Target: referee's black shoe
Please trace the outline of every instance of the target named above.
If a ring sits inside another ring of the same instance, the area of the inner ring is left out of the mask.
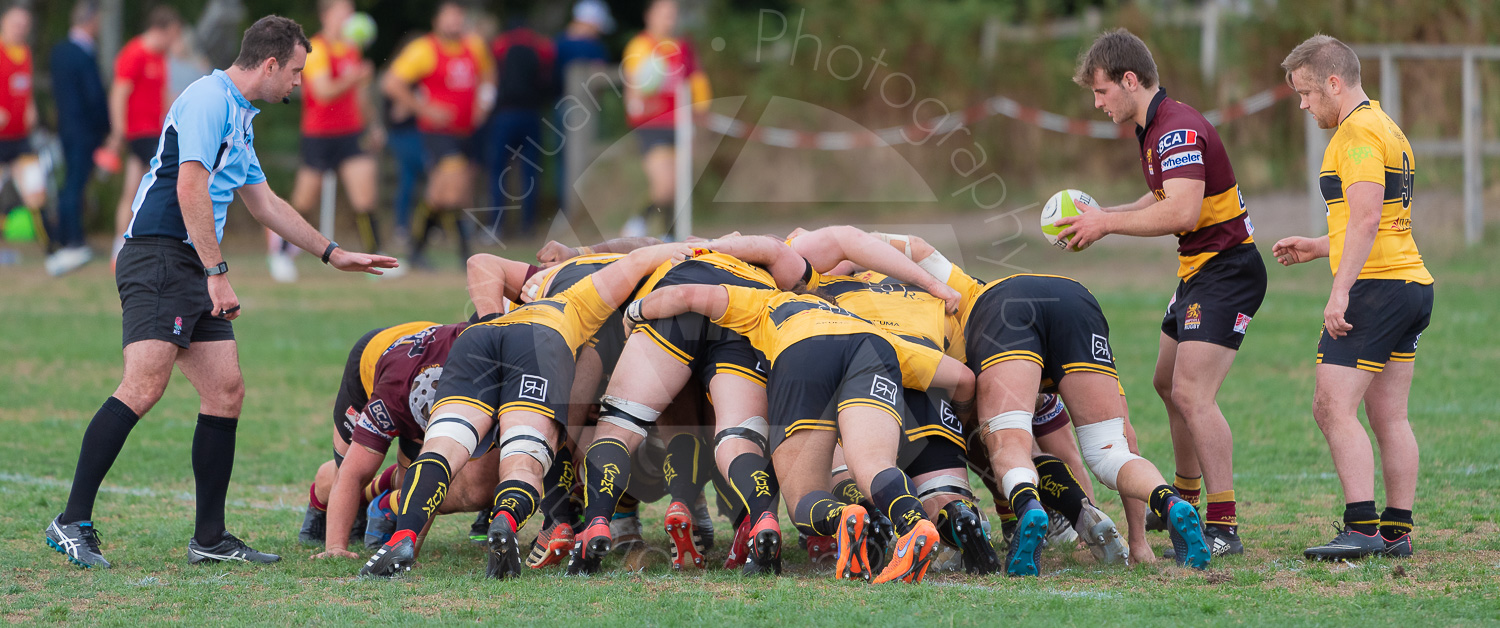
[[[190,539],[188,550],[190,564],[197,564],[207,562],[246,562],[266,564],[280,561],[280,556],[255,550],[230,533],[225,532],[221,540],[215,545],[208,547],[204,547],[197,542],[196,538]]]
[[[49,546],[66,556],[69,562],[84,568],[110,568],[113,566],[101,555],[98,535],[91,521],[84,521],[66,524],[54,519],[45,530],[45,537]]]

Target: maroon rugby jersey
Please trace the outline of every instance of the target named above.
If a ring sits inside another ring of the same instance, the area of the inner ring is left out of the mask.
[[[379,453],[385,453],[394,439],[399,437],[420,442],[424,437],[442,367],[454,342],[469,323],[434,325],[396,340],[376,362],[374,386],[364,410],[356,420],[353,441]]]
[[[1179,277],[1186,282],[1214,255],[1241,244],[1253,242],[1253,227],[1248,217],[1229,158],[1216,129],[1196,109],[1167,97],[1165,89],[1159,89],[1149,107],[1145,126],[1135,129],[1140,145],[1142,170],[1151,191],[1158,200],[1165,198],[1163,183],[1167,179],[1183,178],[1204,181],[1205,189],[1199,218],[1193,230],[1178,234]]]

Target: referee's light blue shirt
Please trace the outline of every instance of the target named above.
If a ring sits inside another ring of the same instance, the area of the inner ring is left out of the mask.
[[[125,237],[166,236],[192,243],[185,227],[177,194],[177,180],[180,163],[198,161],[209,171],[209,190],[212,201],[216,238],[221,242],[228,208],[237,188],[266,181],[253,145],[252,120],[259,110],[253,107],[223,71],[215,70],[212,74],[195,81],[173,103],[166,117],[156,153],[143,177],[132,205],[133,217]]]

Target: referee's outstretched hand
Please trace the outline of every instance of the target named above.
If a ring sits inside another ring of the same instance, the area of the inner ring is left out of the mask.
[[[207,277],[207,285],[212,305],[211,315],[231,321],[237,318],[241,312],[239,301],[226,275],[219,274]]]
[[[335,268],[348,272],[363,272],[375,275],[384,275],[382,269],[399,267],[399,261],[395,258],[386,256],[345,251],[340,248],[334,250],[329,260],[329,264]]]

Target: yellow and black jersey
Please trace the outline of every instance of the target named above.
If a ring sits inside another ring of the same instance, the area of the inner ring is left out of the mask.
[[[395,343],[403,338],[432,327],[438,327],[438,323],[427,321],[418,321],[393,326],[376,333],[365,346],[360,356],[359,373],[366,397],[370,396],[375,383],[376,366],[380,357],[386,353]]]
[[[591,274],[626,256],[623,254],[602,253],[578,256],[544,270],[538,294],[545,297],[555,295],[571,287],[584,277]]]
[[[890,332],[905,336],[913,336],[939,348],[947,347],[945,302],[918,287],[872,271],[867,271],[849,277],[816,275],[808,285],[808,289],[817,290],[833,299],[838,306]]]
[[[601,298],[591,275],[581,279],[571,287],[556,296],[536,300],[518,307],[502,317],[470,326],[466,331],[485,326],[498,327],[520,324],[529,324],[547,327],[557,331],[574,353],[592,337],[615,310]]]
[[[1020,273],[990,282],[983,282],[967,274],[960,268],[954,266],[946,284],[961,295],[963,304],[957,313],[947,317],[947,339],[946,354],[962,362],[967,362],[965,330],[969,322],[978,298],[983,294],[1012,278],[1029,276],[1050,277],[1065,279],[1078,283],[1071,278],[1055,275]]]
[[[850,312],[815,296],[731,286],[725,286],[730,298],[724,315],[711,322],[744,335],[755,348],[764,353],[774,369],[777,356],[784,350],[797,342],[817,337],[869,333],[881,335],[894,347],[901,365],[904,387],[925,390],[930,384],[943,355],[941,349],[916,339],[893,334]]]
[[[1415,165],[1412,149],[1405,135],[1376,102],[1365,101],[1353,110],[1339,125],[1324,154],[1320,175],[1320,188],[1326,203],[1329,238],[1329,257],[1332,270],[1337,273],[1341,260],[1350,213],[1346,197],[1349,186],[1358,182],[1369,182],[1384,185],[1384,194],[1379,226],[1372,250],[1357,279],[1389,279],[1411,281],[1426,285],[1434,281],[1425,267],[1412,235],[1411,204]]]
[[[720,285],[772,290],[778,289],[775,280],[767,270],[723,253],[709,252],[678,263],[664,262],[642,283],[635,296],[642,298],[658,287],[689,284],[696,285]]]

